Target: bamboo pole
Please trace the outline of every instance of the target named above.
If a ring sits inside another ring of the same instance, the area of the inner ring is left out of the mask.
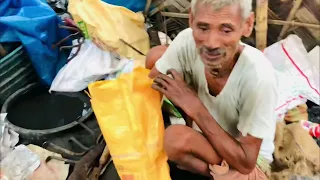
[[[307,23],[304,23],[292,21],[291,22],[278,20],[268,20],[269,25],[270,24],[277,25],[284,25],[299,26],[303,27],[310,28],[320,29],[320,25]]]
[[[261,50],[265,49],[267,45],[267,39],[268,21],[268,0],[256,0],[257,7],[256,10],[256,24],[255,28],[256,34],[256,47]]]
[[[185,9],[185,7],[184,7],[177,2],[176,0],[167,0],[169,4],[175,7],[176,8],[181,12],[183,12]]]
[[[144,12],[144,13],[146,17],[149,13],[150,8],[152,1],[153,0],[147,0]]]
[[[163,2],[155,8],[148,14],[151,16],[152,16],[158,12],[162,10],[167,6],[168,6],[168,5],[167,1],[165,1]]]
[[[169,17],[182,18],[189,18],[189,14],[185,13],[181,13],[167,12],[161,12],[161,15]]]
[[[270,20],[270,18],[267,22],[269,23],[267,24],[278,25],[287,25],[298,26],[310,28],[320,29],[320,25],[316,24],[305,23],[292,21],[288,22],[289,21],[275,20]],[[160,13],[164,16],[176,18],[189,18],[189,14],[183,13],[164,12],[162,12]]]
[[[289,14],[286,21],[290,22],[291,21],[293,20],[296,12],[300,7],[303,0],[295,0],[294,3],[294,5]],[[281,40],[284,36],[288,29],[289,29],[290,25],[286,24],[288,25],[284,25],[282,29],[278,38],[278,40]]]

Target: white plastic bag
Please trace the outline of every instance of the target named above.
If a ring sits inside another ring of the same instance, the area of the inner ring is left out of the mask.
[[[285,113],[298,105],[306,103],[307,99],[319,105],[320,98],[319,87],[319,73],[312,65],[308,59],[308,54],[301,40],[298,36],[294,35],[289,35],[287,38],[270,46],[263,51],[267,57],[272,63],[276,71],[278,82],[278,90],[279,94],[278,103],[276,110],[279,120],[283,119]]]
[[[133,71],[134,67],[134,61],[128,61],[130,62],[126,62],[128,63],[123,67],[124,68],[115,73],[111,74],[110,74],[104,79],[107,80],[112,80],[117,78],[122,74],[129,73]]]
[[[91,40],[86,40],[82,45],[80,50],[76,57],[74,58],[67,64],[61,69],[53,81],[51,87],[49,91],[64,92],[76,92],[81,91],[87,88],[88,84],[98,80],[103,79],[109,74],[115,73],[123,68],[130,60],[126,59],[120,59],[115,56],[109,52],[103,51],[96,46]],[[77,50],[77,47],[72,50],[71,55]]]
[[[5,121],[4,123],[5,118],[7,115],[7,113],[0,113],[0,142],[1,142],[3,137],[5,126]]]
[[[4,122],[6,115],[7,117],[7,113],[3,113],[1,114],[0,115],[0,127],[1,131],[0,138],[0,161],[2,161],[6,156],[8,154],[13,151],[14,147],[18,144],[19,140],[19,134],[14,131],[13,129],[9,129],[6,125],[5,120]]]
[[[318,46],[320,45],[316,46],[308,53],[308,57],[310,62],[313,66],[313,68],[314,66],[317,70],[319,74],[320,68],[320,46]]]
[[[34,153],[28,148],[24,145],[19,145],[2,160],[0,164],[1,168],[0,168],[2,176],[7,178],[10,180],[21,180],[25,179],[33,173],[40,165],[40,160],[38,155]]]

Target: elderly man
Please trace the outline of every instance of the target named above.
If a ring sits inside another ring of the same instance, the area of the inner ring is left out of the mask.
[[[242,36],[248,37],[252,31],[254,23],[254,16],[252,12],[252,0],[192,0],[189,20],[190,28],[181,32],[174,40],[152,69],[149,76],[154,79],[153,88],[161,93],[184,111],[193,122],[193,129],[183,125],[172,125],[166,129],[164,146],[170,161],[176,163],[179,168],[195,173],[210,177],[216,180],[247,179],[253,180],[260,179],[267,179],[266,174],[269,170],[269,165],[273,160],[275,125],[276,124],[274,110],[277,97],[276,90],[276,79],[271,65],[262,52],[240,41]]]

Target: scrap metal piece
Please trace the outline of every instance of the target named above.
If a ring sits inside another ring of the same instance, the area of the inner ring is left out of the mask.
[[[165,20],[163,20],[165,35],[166,35],[165,39],[166,37],[166,42],[165,40],[166,44],[164,45],[168,46],[168,34],[167,25],[166,18],[164,15],[163,18]]]
[[[96,140],[96,144],[100,144],[104,143],[104,138],[102,133],[100,133],[100,134]]]
[[[64,154],[70,156],[76,157],[83,156],[86,152],[87,151],[79,153],[71,151],[62,147],[57,145],[50,142],[44,142],[42,146],[44,148],[51,151],[55,152],[59,152],[60,154]]]
[[[76,164],[77,161],[72,160],[68,159],[55,156],[48,156],[45,161],[46,163],[53,159],[65,162],[67,164]]]
[[[72,34],[71,34],[61,40],[55,44],[54,43],[52,47],[55,48],[59,46],[67,40],[72,37],[75,37],[79,35],[81,33],[77,32]],[[60,49],[61,51],[61,48]]]
[[[108,161],[104,167],[103,167],[101,171],[100,176],[104,174],[104,173],[108,167],[113,161],[112,157],[110,157]]]
[[[128,46],[141,55],[146,56],[146,55],[139,50],[134,47],[133,46],[122,39],[119,40],[124,43],[124,44]]]
[[[72,31],[74,31],[75,32],[71,34],[64,38],[58,42],[52,45],[52,48],[56,48],[58,47],[71,38],[73,38],[77,39],[78,44],[74,45],[66,46],[62,46],[58,49],[61,51],[64,49],[70,49],[76,47],[78,47],[77,51],[70,57],[69,57],[68,61],[71,61],[79,52],[83,43],[84,43],[84,35],[80,28],[79,28],[72,23],[72,20],[68,20],[68,18],[65,23],[69,25],[60,25],[57,27],[64,29]]]
[[[110,152],[107,145],[106,145],[102,154],[99,160],[99,166],[94,168],[92,173],[91,174],[90,180],[98,180],[104,167],[108,164],[108,161],[110,164],[111,160],[110,162],[111,157],[110,156]]]
[[[105,146],[105,144],[97,144],[95,148],[89,151],[82,159],[77,162],[72,173],[69,177],[68,180],[86,180],[88,179],[88,175],[87,175],[90,170],[98,162],[100,157],[104,150]]]
[[[79,125],[87,131],[88,131],[93,138],[95,138],[96,135],[94,131],[90,129],[87,125],[82,122],[79,122]]]
[[[94,147],[88,147],[83,144],[74,137],[72,136],[69,140],[73,142],[77,145],[82,149],[86,151],[88,151]]]

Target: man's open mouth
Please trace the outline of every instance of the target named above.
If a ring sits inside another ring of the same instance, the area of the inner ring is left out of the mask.
[[[211,53],[205,52],[204,51],[203,55],[205,59],[213,61],[221,59],[223,56],[222,54]]]

